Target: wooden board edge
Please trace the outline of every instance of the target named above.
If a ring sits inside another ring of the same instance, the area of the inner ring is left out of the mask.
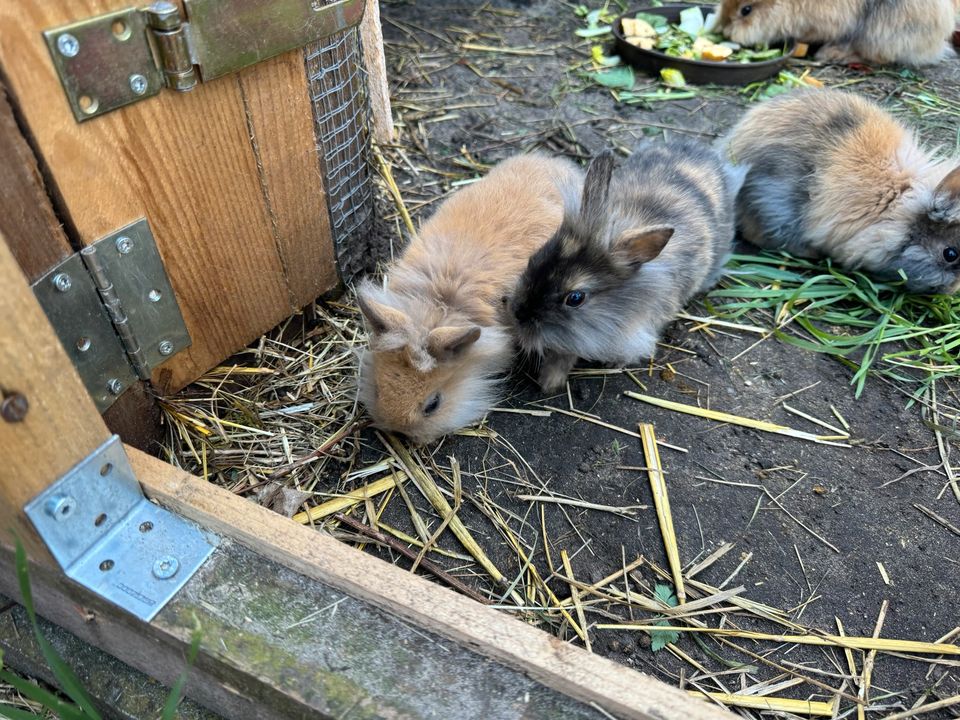
[[[128,448],[131,464],[147,495],[166,507],[206,527],[231,538],[266,557],[360,599],[521,672],[555,690],[586,703],[593,703],[616,716],[631,720],[723,720],[735,717],[724,709],[693,698],[663,682],[569,644],[507,615],[350,547],[322,533],[303,526],[132,448]]]
[[[380,14],[379,0],[366,0],[366,8],[360,27],[360,33],[367,75],[367,87],[370,102],[373,136],[378,143],[391,143],[394,139],[391,105]]]

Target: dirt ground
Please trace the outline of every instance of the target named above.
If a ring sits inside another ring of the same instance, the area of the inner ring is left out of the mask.
[[[853,448],[830,447],[686,416],[638,403],[621,393],[640,389],[625,375],[577,378],[570,384],[574,406],[622,428],[635,430],[638,420],[655,424],[657,436],[690,452],[662,450],[681,558],[686,564],[728,542],[737,545],[700,578],[715,586],[740,568],[730,586],[744,585],[750,598],[781,608],[801,608],[802,623],[833,632],[839,616],[848,634],[871,635],[883,600],[890,602],[883,629],[884,637],[935,640],[960,625],[960,538],[914,508],[921,504],[960,526],[960,506],[949,491],[933,433],[896,388],[875,379],[857,400],[850,384],[851,371],[829,357],[739,333],[707,336],[688,321],[673,324],[654,366],[639,373],[647,394],[818,432],[817,428],[783,410],[782,402],[834,423],[831,405],[850,423]],[[462,173],[465,159],[489,164],[532,146],[582,159],[605,147],[629,148],[642,139],[683,133],[709,141],[729,128],[749,102],[738,90],[711,90],[694,99],[641,106],[618,104],[607,90],[585,83],[573,67],[588,58],[589,46],[573,36],[580,24],[571,4],[556,1],[467,4],[420,0],[385,3],[383,13],[395,115],[401,126],[400,145],[409,162],[396,162],[397,179],[406,196],[429,202],[446,183],[437,170]],[[547,418],[494,412],[488,426],[508,440],[552,493],[617,507],[652,503],[646,474],[621,467],[646,465],[637,439],[557,413]],[[663,545],[653,510],[629,517],[571,507],[547,506],[546,518],[552,553],[568,548],[576,575],[594,582],[640,555],[665,565]],[[885,689],[901,694],[876,703],[891,708],[960,693],[958,669],[887,657],[873,671],[874,698]],[[592,649],[674,682],[691,668],[664,651],[653,655],[643,634],[597,630]],[[843,68],[814,68],[817,76],[832,85],[856,82],[857,90],[887,102],[904,87],[899,73],[869,74]],[[489,464],[489,444],[482,439],[454,438],[435,450],[434,457],[456,456],[466,471]],[[524,408],[533,404],[567,408],[568,397],[541,398],[531,381],[518,372],[507,407]],[[942,97],[959,99],[960,63],[953,61],[920,74]],[[844,658],[817,650],[770,656],[836,672]],[[955,117],[928,121],[921,129],[928,140],[951,147],[957,142]],[[529,507],[510,498],[510,486],[485,488],[497,502],[524,516]],[[517,567],[514,553],[493,554],[501,565]],[[697,645],[683,637],[681,647],[696,655]],[[498,48],[504,52],[464,49],[463,44]],[[824,695],[808,685],[796,697]],[[953,395],[957,386],[946,382],[938,391]],[[958,710],[946,710],[928,717],[956,717]],[[533,513],[529,533],[539,529]]]
[[[574,374],[568,394],[544,399],[521,367],[507,381],[508,396],[482,426],[415,451],[420,464],[438,478],[453,503],[451,456],[459,464],[463,499],[458,515],[507,579],[508,588],[491,582],[448,531],[430,558],[505,608],[576,642],[569,623],[555,611],[537,607],[544,594],[527,595],[534,567],[559,599],[570,596],[559,553],[567,551],[575,579],[593,584],[642,556],[646,562],[610,586],[650,597],[667,563],[637,432],[638,422],[653,423],[658,439],[680,449],[661,448],[681,562],[689,568],[730,543],[733,547],[695,577],[715,588],[743,587],[743,597],[781,609],[797,624],[832,634],[838,618],[849,635],[871,636],[886,602],[882,637],[934,642],[960,626],[960,504],[949,487],[949,452],[955,443],[959,385],[952,379],[937,382],[943,454],[927,413],[908,405],[903,387],[873,376],[856,399],[849,367],[830,357],[749,333],[680,320],[669,328],[655,361],[629,375],[589,367]],[[583,78],[591,47],[573,34],[582,25],[571,4],[555,0],[454,4],[440,0],[381,3],[398,141],[381,149],[414,222],[427,216],[443,196],[509,155],[535,147],[583,161],[603,147],[625,152],[641,140],[683,134],[711,141],[731,126],[752,100],[738,89],[702,88],[694,99],[630,105]],[[737,639],[740,649],[684,635],[672,650],[653,651],[647,633],[595,627],[629,620],[636,609],[591,598],[584,611],[593,650],[677,685],[735,692],[762,681],[802,681],[776,689],[776,696],[827,701],[844,694],[837,717],[856,716],[853,701],[867,656],[853,652],[854,675],[840,650]],[[959,147],[960,60],[918,73],[826,67],[794,62],[791,72],[809,69],[827,85],[850,87],[876,98],[917,125],[926,140],[952,149]],[[297,320],[282,332],[284,346],[260,344],[235,360],[238,367],[267,360],[291,378],[282,388],[266,390],[240,374],[226,380],[222,371],[167,402],[182,415],[209,406],[258,424],[318,394],[297,384],[293,355],[318,348],[324,325]],[[960,694],[960,662],[955,658],[910,659],[880,653],[872,671],[867,717],[872,718]],[[369,481],[357,471],[388,458],[381,438],[367,428],[339,445],[342,451],[287,476],[295,503],[308,507]],[[172,451],[186,466],[251,496],[267,482],[263,468],[298,455],[286,445],[259,452],[251,445],[196,437],[210,448],[199,464],[196,449],[174,441]],[[784,409],[784,403],[824,422],[849,424],[850,440],[835,447],[685,415],[625,397],[627,390],[819,433],[830,432]],[[359,517],[416,537],[416,513],[435,531],[441,519],[413,489],[358,508]],[[342,348],[347,378],[323,389],[327,398],[342,397],[322,418],[336,428],[354,413],[352,381],[356,355]],[[382,199],[383,245],[400,251],[403,233],[398,203]],[[727,626],[778,634],[784,629],[749,612],[719,615]],[[321,448],[332,429],[284,428],[282,442]],[[322,311],[338,322],[336,335],[357,340],[358,317],[349,307],[329,305]],[[935,90],[937,101],[921,114],[909,115],[917,94]],[[367,549],[408,567],[393,550],[367,543]],[[323,527],[353,542],[357,538],[328,519]],[[930,718],[958,717],[959,705],[924,715]],[[256,397],[255,409],[238,411],[241,396]],[[699,300],[687,309],[692,316],[709,315]],[[570,416],[571,407],[606,425]],[[658,82],[639,78],[638,84],[655,90]],[[530,566],[511,542],[520,541]],[[716,627],[717,614],[701,618]]]

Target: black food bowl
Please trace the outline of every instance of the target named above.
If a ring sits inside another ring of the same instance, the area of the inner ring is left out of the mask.
[[[795,40],[785,42],[784,53],[780,58],[750,63],[702,61],[669,56],[657,50],[646,50],[630,44],[623,35],[622,22],[623,17],[633,18],[637,12],[663,16],[670,23],[679,23],[681,11],[698,5],[687,3],[680,3],[653,7],[638,7],[618,18],[613,26],[617,52],[624,61],[642,71],[658,77],[661,69],[672,68],[680,71],[687,82],[697,84],[711,83],[729,85],[745,85],[776,75],[787,63],[796,46]],[[704,11],[705,15],[716,10],[718,6],[699,5]]]

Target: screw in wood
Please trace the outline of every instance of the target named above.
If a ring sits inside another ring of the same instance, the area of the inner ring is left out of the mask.
[[[159,579],[168,579],[174,576],[177,572],[179,568],[179,562],[174,556],[163,556],[156,561],[153,567],[153,575]]]
[[[137,95],[142,95],[146,92],[148,84],[146,78],[140,74],[132,74],[129,78],[129,85],[132,91]]]
[[[174,347],[172,342],[168,340],[164,340],[159,343],[158,350],[161,355],[167,356],[173,353]]]
[[[116,239],[115,246],[119,253],[124,254],[129,254],[133,248],[133,241],[128,236],[122,236]],[[131,76],[131,86],[133,83],[133,77],[143,77],[141,76]]]
[[[6,421],[12,423],[22,422],[25,418],[29,409],[29,403],[26,397],[20,393],[14,393],[9,394],[5,397],[0,404],[0,415]]]
[[[114,395],[120,395],[123,389],[123,385],[121,381],[115,378],[108,381],[107,386],[110,393]]]
[[[75,57],[79,51],[79,42],[76,37],[69,33],[62,33],[57,40],[57,45],[58,49],[63,56],[70,58]]]
[[[70,277],[67,273],[58,273],[53,277],[52,281],[56,289],[61,292],[68,292],[72,286],[72,281]]]

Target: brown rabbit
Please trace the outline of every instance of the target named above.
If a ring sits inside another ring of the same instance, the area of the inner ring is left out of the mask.
[[[799,90],[763,103],[746,114],[725,141],[731,160],[750,168],[737,198],[738,224],[746,239],[758,245],[808,257],[830,257],[846,268],[867,270],[880,278],[894,280],[905,274],[907,288],[914,292],[955,293],[960,282],[960,160],[936,159],[919,146],[916,136],[871,100],[838,90]]]
[[[530,255],[548,240],[561,223],[566,202],[577,202],[583,174],[570,162],[537,154],[513,157],[497,165],[484,179],[460,190],[442,204],[415,237],[401,258],[390,268],[382,288],[367,280],[358,291],[358,299],[370,333],[370,347],[362,359],[358,395],[379,427],[403,433],[418,442],[426,442],[481,418],[495,398],[496,376],[508,367],[514,355],[513,339],[502,318],[504,297],[513,288]]]
[[[881,64],[891,63],[918,66],[933,64],[956,55],[947,40],[953,33],[959,2],[953,0],[722,0],[719,21],[725,36],[745,46],[791,38],[813,43],[825,43],[815,57],[826,62],[863,62]]]

